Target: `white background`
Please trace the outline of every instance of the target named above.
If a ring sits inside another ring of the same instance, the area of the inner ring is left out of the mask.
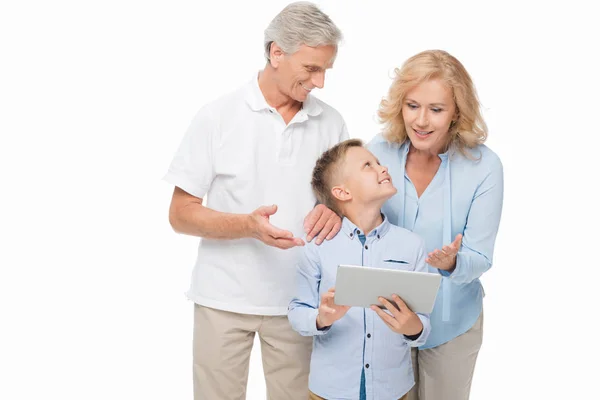
[[[0,268],[0,399],[191,399],[192,304],[185,299],[198,239],[173,234],[166,218],[172,188],[161,180],[192,116],[204,104],[248,81],[264,64],[262,46],[263,30],[287,2],[178,1],[3,1],[0,6]],[[316,95],[337,108],[346,119],[351,135],[368,141],[379,129],[374,114],[390,83],[391,71],[414,53],[431,48],[446,49],[464,63],[476,83],[490,130],[488,145],[500,155],[505,167],[505,203],[493,267],[485,276],[485,334],[472,389],[472,399],[598,399],[598,276],[598,124],[600,91],[597,57],[599,32],[596,13],[584,2],[485,1],[471,2],[380,1],[318,1],[346,35],[334,68],[327,74],[326,87]],[[265,389],[257,344],[252,355],[248,399],[265,399]]]

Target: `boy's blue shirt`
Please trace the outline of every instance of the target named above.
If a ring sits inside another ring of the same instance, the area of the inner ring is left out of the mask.
[[[361,375],[364,368],[366,399],[398,399],[408,392],[414,383],[410,347],[417,347],[425,343],[431,329],[428,315],[418,314],[423,324],[423,331],[417,340],[411,341],[400,334],[394,332],[370,309],[352,307],[346,315],[325,330],[317,330],[316,319],[321,296],[335,285],[337,267],[341,264],[361,265],[371,267],[427,272],[425,261],[426,254],[423,240],[417,235],[405,229],[390,224],[385,216],[383,222],[369,233],[363,246],[358,237],[362,232],[347,218],[343,218],[341,231],[331,240],[323,242],[319,247],[311,241],[304,248],[297,269],[296,293],[289,306],[288,318],[293,328],[303,336],[314,336],[309,381],[309,387],[312,392],[327,399],[359,399]]]

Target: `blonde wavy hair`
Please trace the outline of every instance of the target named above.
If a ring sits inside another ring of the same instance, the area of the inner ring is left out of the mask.
[[[379,119],[384,125],[383,135],[388,141],[401,144],[405,142],[408,138],[402,113],[402,108],[407,92],[421,83],[433,79],[442,79],[452,91],[458,117],[449,129],[450,134],[449,145],[453,146],[463,154],[468,156],[466,148],[474,148],[486,141],[488,133],[487,126],[480,113],[480,103],[473,83],[470,76],[462,64],[453,56],[443,50],[429,50],[420,53],[408,59],[401,67],[394,70],[395,76],[386,98],[381,101],[378,112]]]

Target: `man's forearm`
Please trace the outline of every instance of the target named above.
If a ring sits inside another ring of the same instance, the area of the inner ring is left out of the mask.
[[[179,209],[171,210],[169,216],[170,223],[174,230],[179,233],[211,239],[236,239],[252,237],[252,219],[250,215],[246,214],[235,214],[216,211],[206,207],[199,203],[190,203]]]

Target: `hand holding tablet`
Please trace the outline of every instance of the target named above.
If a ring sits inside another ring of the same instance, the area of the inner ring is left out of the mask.
[[[348,265],[339,265],[337,272],[334,299],[336,305],[355,306],[370,308],[373,304],[381,307],[380,297],[386,298],[390,305],[397,304],[392,297],[395,293],[414,313],[431,313],[442,278],[440,274],[390,269],[376,268]]]
[[[343,317],[349,309],[349,306],[338,305],[334,303],[335,288],[330,288],[328,292],[324,293],[321,297],[320,305],[319,307],[316,321],[317,329],[323,329],[332,325],[336,321]]]

